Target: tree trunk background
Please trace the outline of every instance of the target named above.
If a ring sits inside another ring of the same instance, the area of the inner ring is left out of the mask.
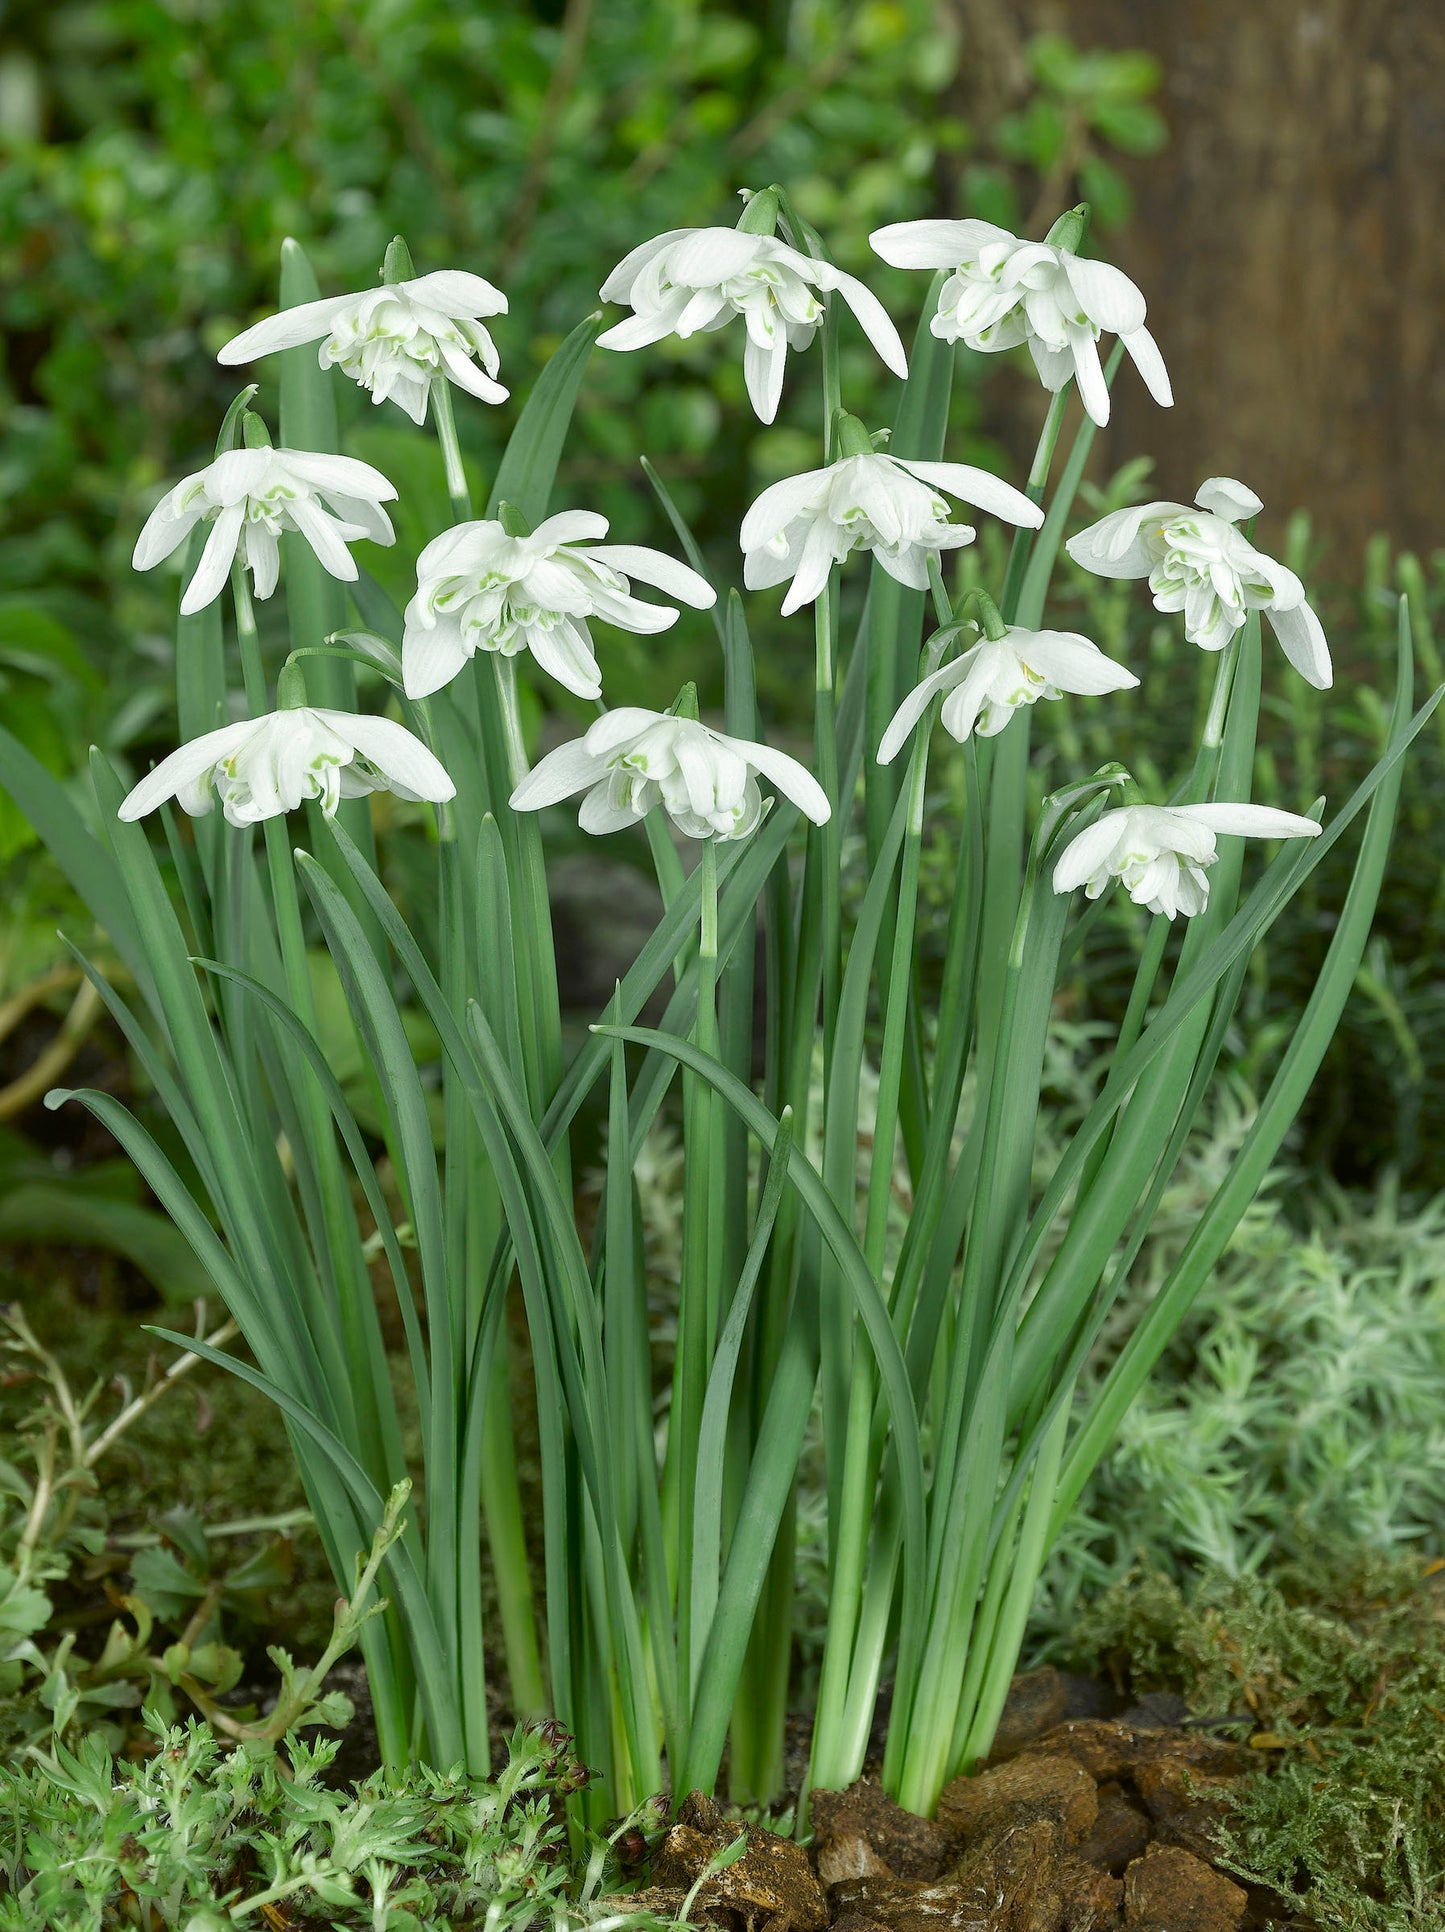
[[[961,88],[969,101],[984,87],[1018,90],[1025,41],[1038,30],[1063,31],[1078,47],[1145,48],[1161,61],[1169,146],[1153,159],[1122,164],[1138,198],[1136,220],[1101,249],[1139,283],[1176,392],[1173,411],[1159,412],[1126,361],[1100,457],[1106,470],[1143,451],[1155,454],[1160,495],[1188,500],[1205,475],[1236,475],[1259,492],[1274,517],[1307,506],[1326,545],[1324,575],[1347,578],[1373,530],[1428,553],[1445,539],[1445,0],[970,0],[950,0],[967,48]]]

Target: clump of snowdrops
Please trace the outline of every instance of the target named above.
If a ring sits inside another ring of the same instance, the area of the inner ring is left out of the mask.
[[[747,197],[738,226],[669,232],[634,249],[602,288],[623,317],[582,320],[537,378],[478,517],[455,433],[454,389],[489,407],[506,395],[488,322],[507,302],[475,273],[416,269],[397,241],[373,290],[322,298],[299,249],[286,250],[279,309],[222,349],[225,364],[280,359],[279,441],[242,391],[220,430],[215,461],[161,499],[136,545],[139,568],[180,556],[179,748],[134,784],[97,755],[88,818],[14,739],[0,738],[0,770],[104,928],[122,974],[83,962],[167,1112],[184,1160],[104,1093],[75,1094],[118,1136],[209,1272],[255,1362],[213,1354],[277,1401],[337,1576],[347,1577],[407,1472],[369,1257],[385,1260],[421,1418],[423,1503],[385,1553],[389,1604],[361,1630],[385,1762],[487,1768],[486,1644],[499,1639],[516,1712],[552,1711],[598,1775],[579,1802],[614,1817],[656,1790],[713,1786],[726,1745],[734,1797],[765,1801],[780,1790],[793,1606],[795,1469],[815,1407],[824,1447],[829,1592],[809,1783],[844,1785],[860,1770],[883,1678],[893,1680],[883,1779],[918,1811],[989,1749],[1040,1568],[1094,1465],[1258,1188],[1317,1068],[1357,969],[1379,887],[1412,719],[1408,622],[1385,756],[1328,821],[1249,802],[1262,689],[1330,685],[1330,653],[1299,579],[1253,542],[1259,499],[1233,479],[1109,515],[1068,544],[1083,568],[1147,585],[1217,666],[1213,701],[1190,767],[1151,797],[1119,766],[1080,772],[1027,812],[1030,708],[1137,687],[1137,672],[1047,621],[1050,581],[1095,429],[1125,352],[1161,407],[1172,391],[1137,288],[1086,252],[1086,208],[1029,243],[979,221],[902,223],[873,238],[887,261],[930,272],[911,355],[882,306],[772,187]],[[801,758],[770,744],[757,709],[744,595],[715,585],[655,471],[669,548],[612,544],[600,515],[552,496],[557,460],[589,356],[718,328],[741,340],[749,398],[766,421],[809,350],[821,380],[819,467],[764,490],[741,525],[743,589],[812,616],[814,737]],[[1073,1394],[1206,1098],[1253,947],[1362,812],[1360,856],[1327,956],[1271,1087],[1181,1252],[1081,1408]],[[645,837],[666,910],[579,1051],[564,1059],[541,833],[545,815],[578,795],[584,832]],[[1045,1185],[1031,1181],[1054,985],[1089,943],[1096,901],[1123,888],[1147,928],[1130,1004],[1089,1105]],[[389,480],[336,450],[333,383],[349,379],[439,437],[453,520],[425,546],[405,611],[379,591],[354,546],[391,541]],[[1025,489],[943,455],[948,396],[959,352],[1028,348],[1050,399]],[[656,1389],[633,1166],[678,1084],[685,1178],[676,1343]],[[711,613],[725,676],[722,717],[703,718],[690,688],[664,713],[611,703],[608,630],[665,631],[684,605]],[[924,1013],[914,971],[919,866],[935,738],[963,770],[952,915],[937,1010]],[[522,1296],[541,1447],[544,1563],[531,1576],[510,1429],[507,1299]],[[436,901],[408,926],[381,882],[367,794],[388,790],[434,834]],[[374,1089],[366,1135],[319,1046],[309,950],[323,945],[341,981]],[[578,1236],[568,1127],[596,1087],[605,1088],[609,1161],[594,1239]],[[858,327],[902,385],[889,430],[850,415],[840,385],[839,333]],[[523,727],[517,669],[523,660],[594,717],[538,759]],[[1013,529],[1003,580],[953,596],[950,561],[976,534],[961,505]],[[284,569],[291,650],[272,681],[254,618]],[[858,911],[844,915],[839,854],[855,813],[870,872]],[[439,1107],[416,1062],[405,1017],[416,1002],[441,1040]],[[496,1575],[499,1629],[483,1629],[479,1525]],[[1244,838],[1281,842],[1246,895]],[[839,580],[867,576],[862,618],[844,626]],[[859,1142],[865,1047],[878,1056]]]

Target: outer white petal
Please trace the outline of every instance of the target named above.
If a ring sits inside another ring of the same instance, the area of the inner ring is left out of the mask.
[[[1113,578],[1140,578],[1148,575],[1156,559],[1141,533],[1144,526],[1189,512],[1184,506],[1166,502],[1156,502],[1111,513],[1067,540],[1065,548],[1072,559],[1093,574]]]
[[[1069,348],[1050,348],[1031,332],[1026,335],[1026,343],[1042,383],[1052,393],[1058,394],[1070,379],[1076,376],[1076,364]],[[1002,340],[992,339],[986,344],[978,343],[974,346],[995,351],[1006,346]]]
[[[1145,298],[1132,281],[1119,270],[1107,263],[1061,250],[1060,256],[1066,275],[1084,313],[1100,328],[1121,335],[1126,335],[1144,326],[1146,311]]]
[[[445,373],[453,383],[487,403],[495,405],[507,399],[510,392],[486,373],[466,354],[449,344],[443,343],[439,345]]]
[[[1013,242],[1016,238],[1003,229],[979,219],[958,220],[923,220],[889,224],[869,234],[870,245],[883,260],[894,266],[908,268],[956,268],[965,261],[976,257],[979,249],[988,242]]]
[[[1017,525],[1032,528],[1040,528],[1045,518],[1042,509],[1025,495],[991,472],[969,465],[893,458],[900,466],[921,480]]]
[[[607,711],[590,726],[583,741],[588,752],[607,760],[651,727],[668,721],[666,713],[635,706],[620,706]]]
[[[682,228],[665,232],[631,250],[611,272],[599,291],[601,299],[610,302],[626,302],[639,273],[658,255],[692,231]]]
[[[170,754],[133,788],[118,808],[118,817],[126,822],[138,820],[186,785],[195,782],[265,725],[265,720],[249,719],[220,728],[189,742]]]
[[[1127,817],[1127,807],[1104,812],[1100,818],[1073,838],[1065,849],[1055,867],[1052,883],[1055,893],[1071,892],[1084,884],[1106,865],[1116,847]]]
[[[208,605],[220,594],[234,559],[246,508],[244,499],[223,509],[214,521],[199,563],[179,606],[181,615],[191,615]]]
[[[1307,817],[1272,808],[1244,803],[1218,802],[1173,807],[1173,811],[1184,813],[1216,833],[1279,839],[1303,836],[1316,836],[1322,829],[1319,823]]]
[[[1333,681],[1332,665],[1326,639],[1318,617],[1307,603],[1302,602],[1292,607],[1281,609],[1277,606],[1266,606],[1266,613],[1290,664],[1316,689],[1330,689]]]
[[[831,807],[825,792],[813,775],[798,761],[776,749],[747,740],[715,734],[721,742],[744,758],[755,770],[800,809],[815,824],[825,824],[831,816]]]
[[[665,554],[645,546],[619,545],[590,545],[586,553],[631,578],[645,582],[697,609],[709,609],[716,601],[716,591],[699,573]]]
[[[245,363],[277,351],[320,339],[328,334],[336,315],[362,298],[357,295],[343,295],[310,302],[280,312],[254,325],[229,341],[217,354],[218,362],[227,366]]]
[[[433,628],[408,626],[404,634],[402,656],[404,689],[407,696],[414,699],[427,696],[446,685],[460,672],[470,655],[459,624],[442,620]]]
[[[441,270],[401,283],[399,292],[453,319],[469,319],[508,312],[508,299],[500,290],[480,276],[470,272],[457,270]]]
[[[612,790],[609,780],[604,779],[588,791],[579,811],[578,822],[580,829],[592,835],[604,835],[635,826],[644,815],[630,805],[615,805],[612,801]]]
[[[782,616],[790,615],[804,604],[815,601],[828,581],[830,572],[837,558],[833,527],[820,516],[808,529],[790,588],[785,595],[780,609]]]
[[[599,667],[583,633],[569,622],[554,628],[539,625],[528,634],[528,646],[534,659],[545,672],[576,695],[590,699],[600,698],[602,687]]]
[[[289,506],[291,517],[322,565],[332,576],[345,581],[355,581],[358,576],[358,566],[350,554],[336,524],[313,499],[298,497]]]
[[[1136,675],[1104,654],[1092,641],[1080,635],[1052,631],[1030,632],[1012,628],[1008,641],[1027,662],[1060,689],[1083,695],[1099,695],[1116,690],[1136,687],[1140,681]]]
[[[1234,479],[1226,477],[1210,477],[1203,482],[1196,493],[1194,501],[1198,506],[1230,523],[1240,522],[1256,515],[1264,508],[1263,502],[1256,493]]]
[[[528,543],[537,552],[562,544],[585,544],[589,546],[606,537],[609,527],[608,519],[597,513],[573,510],[559,512],[545,519],[534,528]]]
[[[835,288],[853,312],[864,332],[888,368],[897,376],[906,379],[908,371],[906,352],[898,331],[879,298],[860,279],[829,266],[826,271],[827,279],[820,273],[820,286]]]
[[[398,722],[379,716],[315,708],[312,713],[386,777],[395,788],[434,803],[453,798],[456,786],[444,768],[418,737]]]
[[[607,771],[607,756],[588,749],[585,738],[563,744],[544,756],[514,789],[509,802],[516,810],[535,810],[557,803],[596,783]]]
[[[785,330],[778,324],[765,345],[758,342],[750,328],[744,346],[744,376],[750,402],[759,421],[770,425],[775,419],[780,399],[788,345]]]
[[[884,733],[878,749],[876,762],[881,765],[890,765],[925,714],[933,697],[940,692],[950,690],[967,675],[967,660],[969,653],[926,677],[906,696]]]
[[[255,596],[262,601],[269,599],[275,591],[279,576],[280,550],[276,536],[267,530],[253,526],[247,533],[246,556],[252,572]]]
[[[1109,390],[1099,358],[1096,339],[1089,331],[1071,324],[1068,331],[1080,397],[1087,414],[1100,427],[1108,424],[1110,412]]]
[[[760,246],[767,238],[720,226],[696,229],[686,234],[670,252],[667,269],[672,280],[691,289],[719,284],[743,273],[770,250]]]
[[[757,549],[785,530],[794,518],[811,510],[826,492],[830,473],[828,469],[819,469],[783,479],[764,490],[745,514],[740,531],[740,546],[745,552]]]
[[[311,485],[327,496],[380,503],[395,500],[399,494],[396,488],[379,470],[361,460],[330,453],[301,451],[282,448],[273,452],[278,465]]]
[[[202,472],[185,479],[171,490],[154,508],[139,534],[132,557],[132,566],[137,570],[148,570],[171,554],[180,546],[207,508],[207,499],[199,491],[185,512],[176,508],[182,494],[200,479]]]
[[[1149,330],[1143,326],[1120,337],[1152,397],[1160,406],[1171,407],[1174,401],[1171,383],[1161,354]]]
[[[605,330],[597,337],[597,345],[619,351],[628,351],[651,345],[672,333],[690,298],[686,289],[672,292],[657,309],[644,309]]]

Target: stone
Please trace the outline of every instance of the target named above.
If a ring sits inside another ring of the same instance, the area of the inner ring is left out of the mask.
[[[1246,1892],[1187,1850],[1172,1846],[1156,1846],[1128,1867],[1124,1880],[1124,1924],[1141,1932],[1236,1932],[1248,1901]]]
[[[864,1832],[856,1828],[835,1830],[824,1842],[814,1844],[814,1859],[819,1880],[826,1887],[845,1880],[866,1877],[893,1877],[891,1869],[875,1850]]]
[[[1178,1760],[1212,1776],[1230,1777],[1249,1768],[1247,1756],[1238,1747],[1195,1731],[1136,1727],[1117,1720],[1089,1719],[1066,1722],[1025,1747],[1020,1759],[1036,1755],[1071,1758],[1099,1783],[1132,1778],[1143,1765],[1165,1759]]]
[[[1105,1932],[1122,1924],[1124,1886],[1121,1880],[1090,1863],[1081,1854],[1068,1854],[1058,1863],[1057,1881],[1062,1897],[1062,1932]]]
[[[717,1919],[722,1914],[749,1932],[770,1924],[778,1932],[822,1932],[830,1921],[826,1898],[805,1850],[793,1841],[757,1827],[726,1819],[713,1799],[692,1792],[679,1807],[677,1823],[669,1830],[653,1860],[653,1879],[656,1886],[689,1889],[702,1874],[711,1858],[746,1831],[748,1849],[733,1863],[705,1879],[695,1904],[700,1916]]]
[[[1128,1865],[1147,1850],[1151,1835],[1149,1819],[1136,1803],[1126,1796],[1117,1783],[1109,1782],[1099,1788],[1097,1793],[1098,1811],[1094,1825],[1077,1847],[1077,1857],[1119,1879]]]
[[[1066,1688],[1058,1670],[1046,1666],[1036,1670],[1014,1675],[989,1754],[990,1765],[1000,1763],[1014,1756],[1028,1743],[1063,1721],[1069,1713]]]
[[[1089,1832],[1097,1816],[1097,1795],[1094,1780],[1084,1768],[1069,1756],[1047,1757],[1032,1752],[970,1776],[952,1780],[941,1793],[936,1820],[953,1839],[967,1847],[1000,1825],[1028,1815],[1059,1820],[1069,1842],[1077,1842]]]
[[[872,1779],[864,1777],[842,1791],[814,1790],[809,1801],[816,1856],[837,1836],[863,1836],[894,1878],[924,1882],[937,1877],[949,1860],[951,1848],[948,1834],[936,1823],[904,1810]]]
[[[1214,1843],[1213,1829],[1226,1805],[1234,1779],[1207,1773],[1196,1766],[1168,1759],[1141,1765],[1133,1780],[1155,1826],[1155,1837],[1182,1846],[1202,1857],[1211,1857]]]

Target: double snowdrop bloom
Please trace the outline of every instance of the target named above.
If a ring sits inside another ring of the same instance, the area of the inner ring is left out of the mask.
[[[857,549],[870,550],[892,577],[918,590],[928,587],[928,556],[970,543],[976,533],[970,525],[952,523],[945,491],[1016,524],[1039,527],[1043,512],[1021,492],[984,470],[961,464],[905,460],[870,451],[845,455],[828,467],[782,480],[766,489],[746,513],[740,533],[746,587],[753,589],[793,580],[781,607],[784,616],[819,597],[832,567]]]
[[[931,326],[933,334],[986,353],[1027,345],[1044,386],[1056,394],[1074,376],[1086,412],[1100,426],[1109,420],[1109,398],[1097,347],[1101,332],[1117,334],[1157,403],[1172,405],[1172,391],[1161,354],[1145,325],[1146,304],[1138,288],[1116,267],[1077,255],[1057,241],[1027,242],[986,221],[968,219],[915,221],[889,225],[874,232],[869,240],[877,253],[895,267],[953,270],[943,287]],[[1077,212],[1058,223],[1050,235],[1081,236],[1083,223]]]
[[[599,346],[620,350],[634,350],[675,334],[682,338],[723,327],[736,315],[744,316],[747,336],[743,368],[749,396],[758,418],[769,424],[776,416],[788,348],[806,349],[825,313],[821,295],[836,291],[849,306],[886,366],[900,377],[907,376],[906,354],[899,334],[880,302],[863,283],[826,262],[812,259],[769,234],[713,227],[667,231],[630,252],[601,286],[602,300],[630,305],[635,314],[599,335]]]
[[[675,607],[645,603],[632,595],[629,578],[634,576],[697,609],[713,605],[716,593],[696,572],[655,550],[641,546],[600,544],[610,527],[603,516],[585,512],[564,512],[547,519],[528,535],[509,534],[504,522],[493,520],[461,524],[427,544],[418,561],[418,590],[406,608],[402,658],[407,696],[422,697],[448,683],[478,648],[511,656],[528,649],[542,668],[568,689],[585,698],[598,698],[602,685],[587,620],[597,617],[633,633],[650,634],[668,629],[680,615]]]
[[[937,695],[946,693],[939,715],[944,729],[962,744],[972,732],[988,738],[1002,731],[1018,708],[1068,692],[1093,696],[1139,685],[1136,675],[1107,657],[1083,635],[1006,626],[998,639],[983,638],[953,661],[925,677],[901,705],[879,744],[878,763],[891,763]]]
[[[219,596],[235,558],[251,570],[256,597],[268,598],[276,587],[279,569],[279,535],[287,530],[300,532],[330,575],[351,582],[359,572],[346,544],[364,538],[389,546],[395,533],[382,503],[396,499],[396,489],[379,471],[354,458],[265,447],[231,450],[174,487],[154,509],[140,533],[133,556],[133,567],[145,571],[173,553],[201,520],[212,524],[199,564],[180,604],[181,614],[194,614]]]
[[[441,376],[488,403],[501,403],[509,393],[495,379],[499,365],[498,351],[479,318],[507,312],[507,298],[484,278],[464,271],[444,270],[353,294],[305,303],[279,313],[242,332],[223,347],[217,358],[224,365],[244,364],[274,352],[320,340],[319,361],[322,369],[335,365],[371,394],[374,404],[393,399],[419,426],[424,422],[432,381]]]
[[[511,805],[518,810],[540,809],[585,790],[578,823],[588,833],[601,834],[635,825],[659,802],[686,837],[734,840],[748,836],[757,826],[764,810],[757,780],[760,775],[819,825],[829,820],[830,804],[820,785],[796,760],[772,748],[719,733],[694,719],[633,707],[622,707],[602,715],[581,739],[565,744],[543,757],[512,794]]]
[[[1327,690],[1332,682],[1332,666],[1322,626],[1305,599],[1304,586],[1293,572],[1253,547],[1236,525],[1263,509],[1261,498],[1231,478],[1215,477],[1202,483],[1193,507],[1171,502],[1155,502],[1115,512],[1068,540],[1069,556],[1094,574],[1115,578],[1147,578],[1157,610],[1168,612],[1184,611],[1186,636],[1206,650],[1220,651],[1244,624],[1249,609],[1266,613],[1289,662],[1314,687]]]
[[[1280,839],[1317,836],[1322,827],[1313,819],[1271,808],[1239,803],[1204,803],[1167,807],[1137,804],[1108,811],[1071,841],[1057,863],[1053,877],[1054,891],[1065,894],[1082,885],[1089,899],[1097,899],[1113,877],[1121,879],[1134,902],[1172,920],[1179,912],[1191,917],[1205,908],[1209,887],[1206,871],[1217,859],[1216,834],[1230,834]]]
[[[403,799],[441,802],[454,796],[454,782],[430,751],[404,726],[384,718],[302,706],[281,710],[220,728],[186,744],[168,756],[131,791],[118,809],[121,820],[137,820],[173,796],[192,817],[209,813],[218,797],[227,821],[241,827],[291,811],[309,799],[319,800],[326,817],[334,815],[339,799],[387,789]]]

